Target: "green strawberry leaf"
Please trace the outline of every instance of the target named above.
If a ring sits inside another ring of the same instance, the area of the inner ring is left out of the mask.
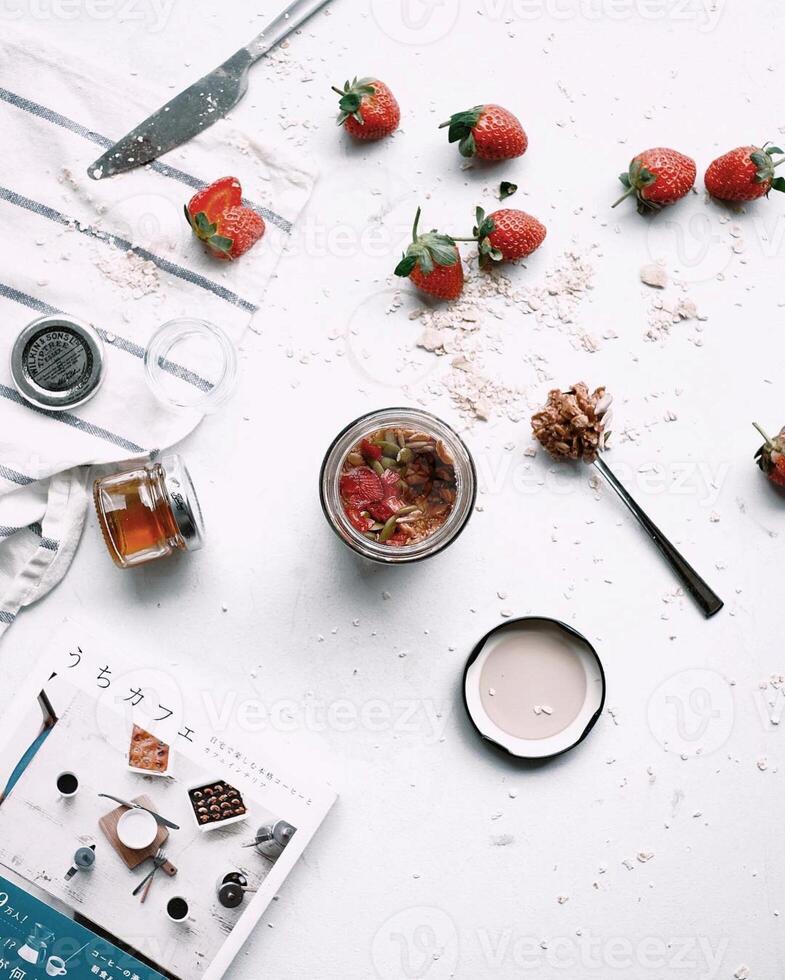
[[[205,212],[199,212],[196,216],[196,222],[197,232],[200,234],[208,237],[216,232],[217,226],[213,223],[209,221]]]
[[[469,158],[474,157],[476,150],[476,144],[474,136],[472,132],[469,132],[461,141],[459,145],[459,150],[462,156]]]
[[[458,258],[453,239],[448,236],[433,232],[421,236],[420,243],[433,263],[442,266],[451,266],[456,264]]]
[[[772,179],[771,186],[772,189],[782,192],[785,192],[785,177],[776,177]]]
[[[515,194],[518,189],[518,185],[507,181],[502,181],[499,190],[499,199],[503,200]]]
[[[766,153],[770,155],[775,154],[783,154],[784,151],[780,148],[776,146],[770,146],[766,148]]]
[[[479,238],[485,238],[491,234],[496,230],[496,225],[494,221],[491,217],[486,217],[479,227],[477,234]]]
[[[619,179],[622,184],[628,189],[632,186],[631,183],[630,177],[628,172],[624,172],[619,175]]]
[[[355,92],[349,92],[340,99],[339,104],[341,111],[351,115],[359,109],[361,102],[361,96]]]
[[[214,234],[207,240],[210,247],[217,251],[227,253],[231,250],[233,243],[233,239],[223,236]]]
[[[421,272],[426,276],[431,274],[434,270],[434,262],[429,249],[420,246],[416,261],[419,266]]]
[[[406,254],[403,257],[394,270],[394,275],[402,277],[408,277],[414,269],[416,265],[416,259],[414,256]]]

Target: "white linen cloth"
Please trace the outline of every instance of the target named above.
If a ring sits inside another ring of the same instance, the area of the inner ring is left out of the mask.
[[[313,186],[315,175],[288,149],[240,131],[225,119],[152,165],[97,182],[87,177],[86,168],[108,147],[175,94],[154,92],[92,72],[64,52],[47,52],[36,38],[24,39],[0,39],[0,132],[3,138],[0,173],[0,315],[0,636],[22,608],[47,592],[65,574],[78,542],[89,497],[85,464],[107,463],[153,454],[181,439],[199,422],[199,415],[170,412],[155,400],[146,385],[142,357],[149,338],[162,323],[179,316],[195,316],[218,324],[236,343],[260,305],[263,292]],[[70,412],[49,413],[32,408],[18,395],[10,376],[9,355],[17,334],[32,319],[51,312],[68,313],[93,324],[106,342],[105,381],[94,399]],[[229,174],[240,179],[246,199],[265,219],[267,230],[263,240],[237,262],[221,262],[208,255],[189,229],[182,208],[197,188]],[[176,384],[201,384],[194,378]]]

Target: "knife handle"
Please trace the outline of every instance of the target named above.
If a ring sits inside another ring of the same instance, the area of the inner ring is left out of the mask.
[[[329,2],[329,0],[295,0],[267,26],[263,32],[247,45],[245,49],[254,61],[260,58],[289,34],[303,24],[306,20]]]

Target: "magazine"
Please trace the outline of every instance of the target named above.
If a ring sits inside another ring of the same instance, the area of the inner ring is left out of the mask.
[[[107,980],[215,980],[222,977],[334,802],[335,791],[283,756],[280,745],[242,724],[242,712],[221,710],[208,680],[200,681],[190,665],[172,671],[123,650],[115,639],[93,637],[72,624],[57,635],[0,725],[0,980],[59,977]]]

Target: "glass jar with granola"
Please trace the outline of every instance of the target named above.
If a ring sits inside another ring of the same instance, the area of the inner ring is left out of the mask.
[[[358,554],[383,563],[406,563],[426,558],[442,550],[458,536],[473,511],[476,495],[476,474],[472,457],[460,437],[445,423],[429,413],[413,408],[390,408],[369,413],[349,424],[336,438],[326,453],[320,476],[320,495],[325,516],[337,535]]]

